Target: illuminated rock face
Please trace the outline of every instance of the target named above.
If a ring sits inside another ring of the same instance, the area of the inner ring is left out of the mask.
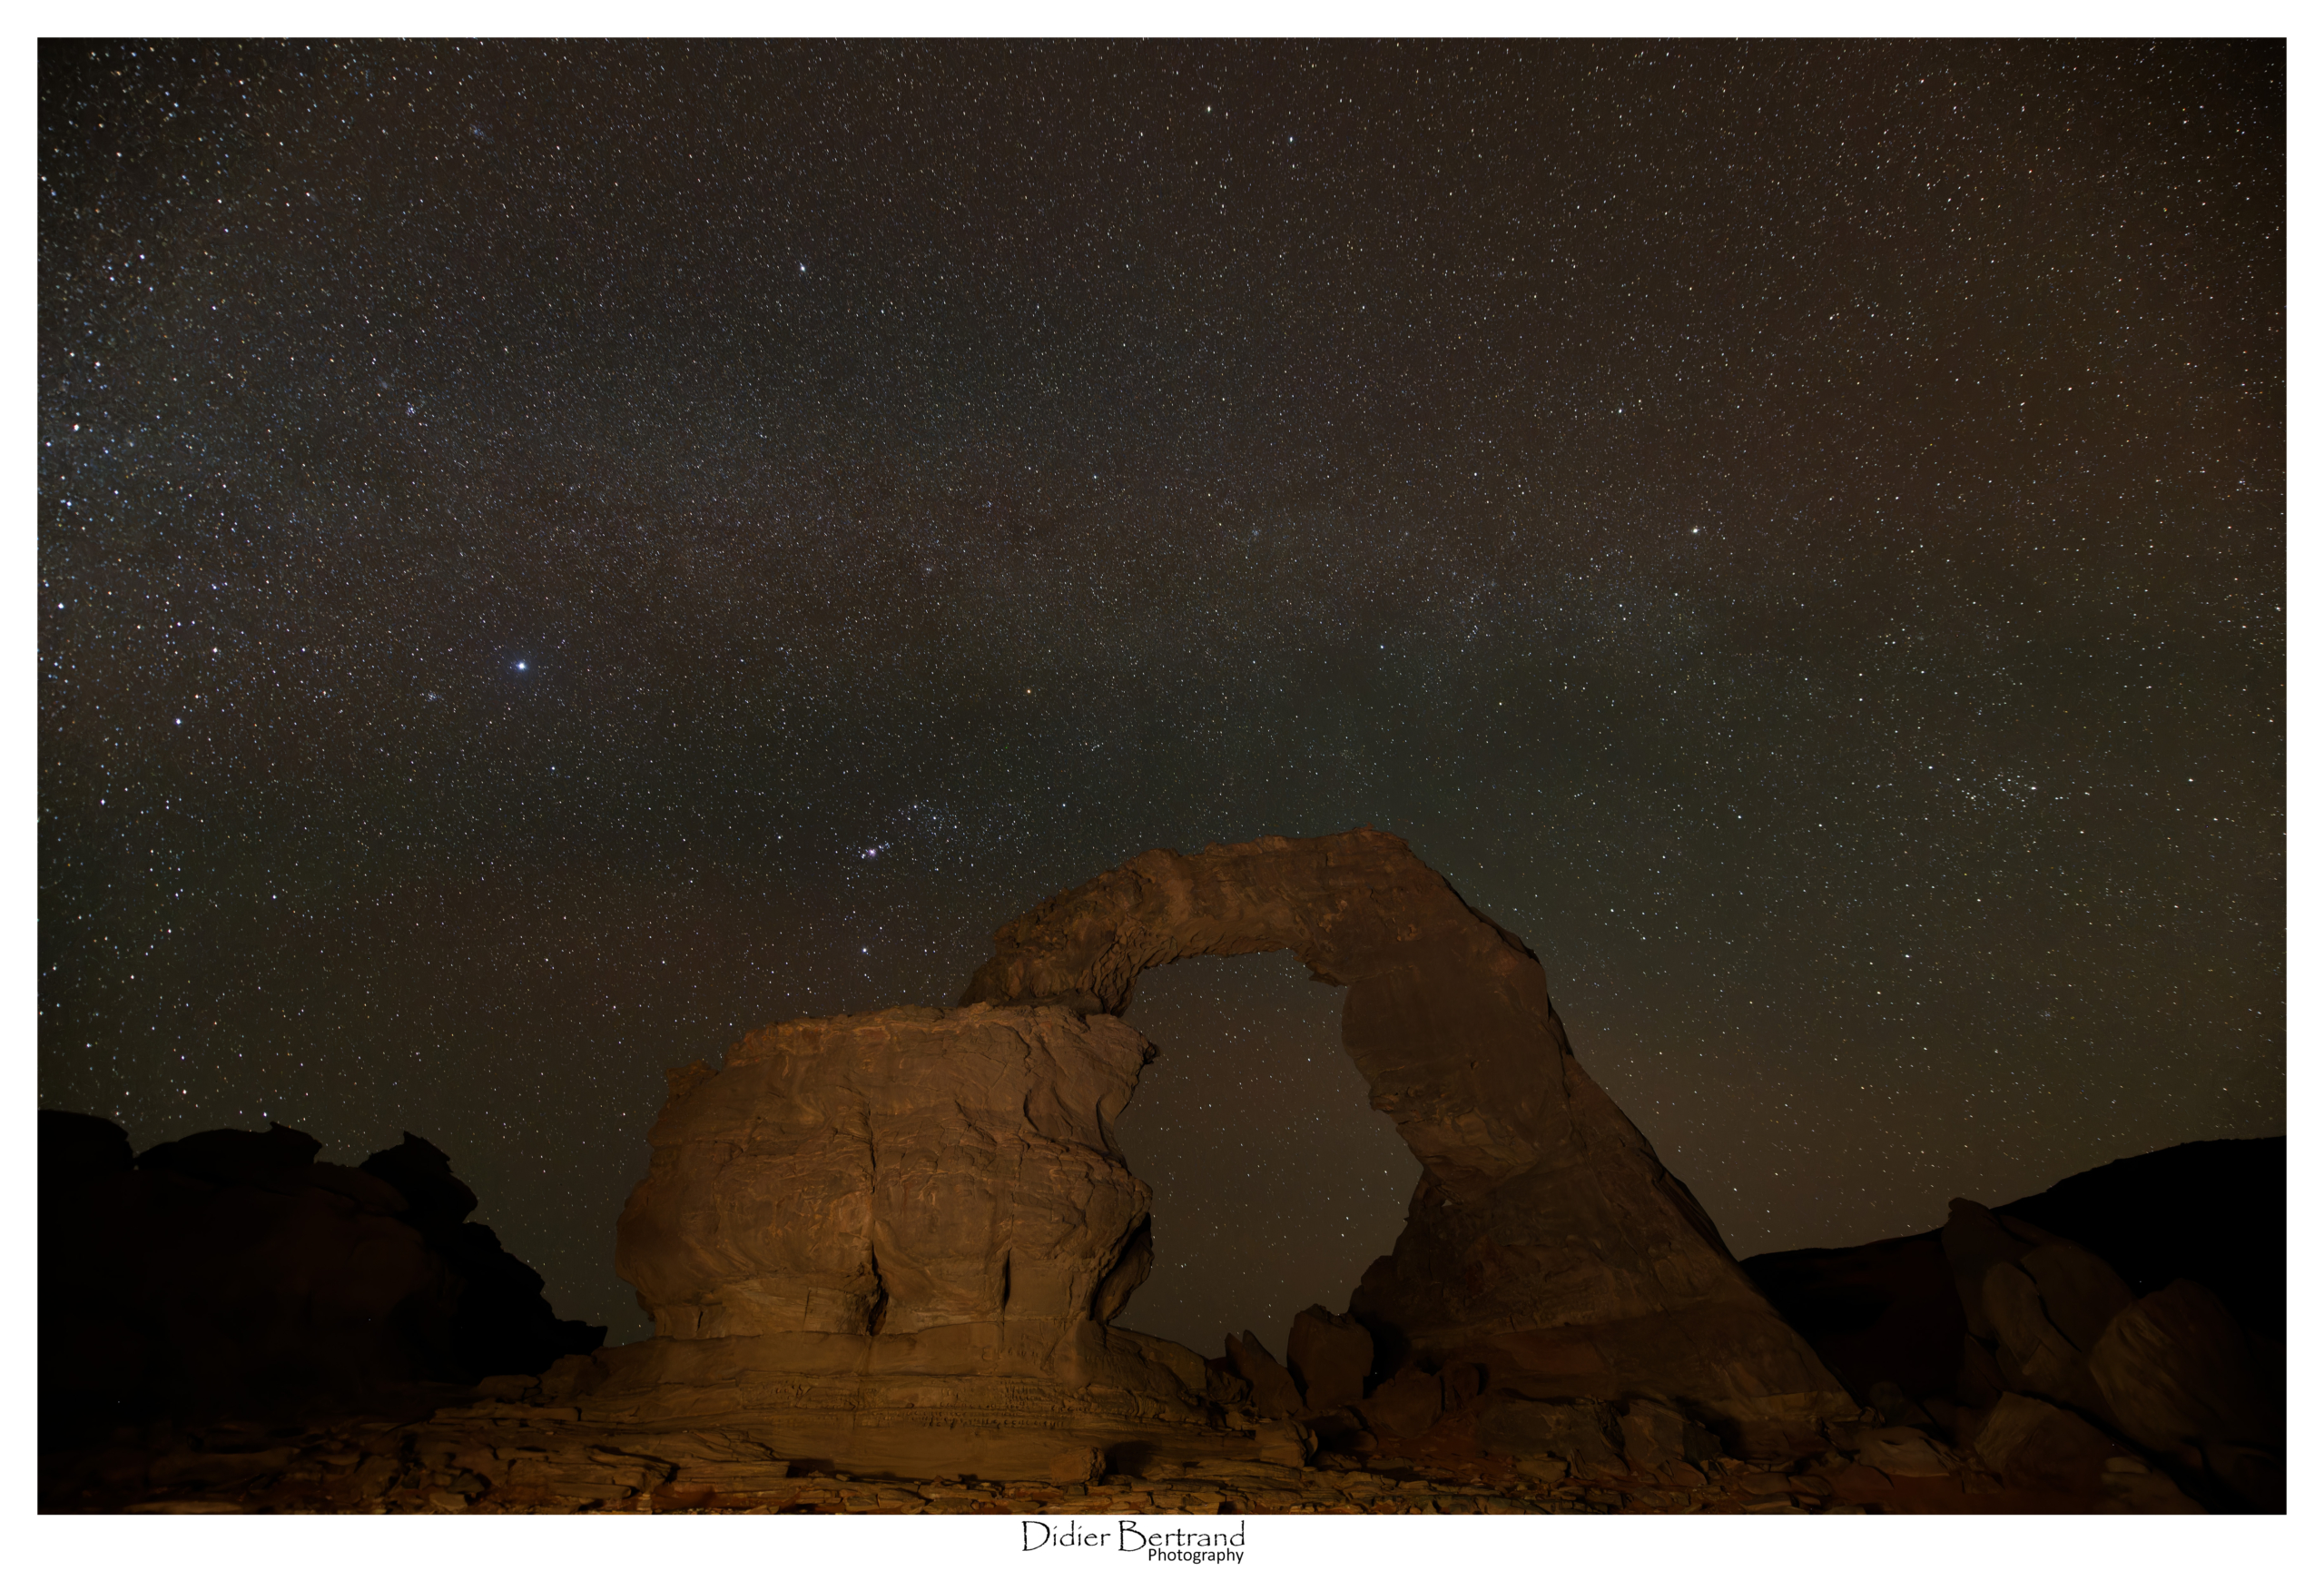
[[[649,1424],[748,1417],[792,1455],[916,1476],[1039,1477],[1065,1452],[1179,1437],[1192,1457],[1234,1447],[1200,1399],[1206,1372],[1198,1355],[1157,1338],[1108,1326],[1150,1265],[1149,1190],[1125,1167],[1111,1130],[1153,1050],[1122,1022],[1062,1008],[976,1005],[796,1021],[753,1033],[732,1050],[721,1072],[699,1064],[671,1072],[671,1096],[651,1135],[655,1155],[619,1220],[616,1263],[658,1328],[653,1341],[615,1350],[569,1377],[599,1418]]]
[[[1111,1128],[1153,1051],[1136,1031],[1105,1015],[1084,1020],[1061,1008],[909,1008],[779,1025],[750,1034],[731,1052],[723,1073],[699,1066],[673,1073],[673,1096],[650,1136],[656,1154],[620,1220],[617,1268],[637,1289],[661,1335],[692,1339],[787,1333],[902,1334],[970,1324],[1039,1321],[1059,1337],[1070,1323],[1109,1320],[1147,1272],[1149,1190],[1124,1166]]]
[[[1403,1235],[1366,1273],[1351,1303],[1389,1368],[1473,1364],[1494,1388],[1533,1399],[1656,1398],[1715,1421],[1751,1450],[1807,1441],[1820,1418],[1855,1416],[1856,1405],[1736,1266],[1706,1214],[1570,1052],[1537,960],[1520,941],[1470,908],[1397,837],[1367,830],[1301,841],[1270,838],[1190,856],[1151,851],[1006,925],[959,1006],[794,1022],[745,1038],[723,1071],[679,1070],[654,1139],[654,1166],[623,1213],[618,1261],[661,1334],[620,1360],[605,1393],[654,1417],[780,1399],[863,1413],[933,1401],[961,1406],[957,1422],[994,1424],[1029,1404],[1069,1421],[1204,1422],[1202,1360],[1171,1343],[1108,1326],[1147,1270],[1147,1191],[1125,1168],[1110,1131],[1152,1049],[1118,1019],[1143,970],[1189,956],[1292,950],[1321,981],[1347,987],[1344,1043],[1424,1170]]]

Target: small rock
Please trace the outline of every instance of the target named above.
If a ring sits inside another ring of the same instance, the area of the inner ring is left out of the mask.
[[[1515,1457],[1512,1464],[1514,1471],[1523,1477],[1550,1484],[1561,1483],[1570,1474],[1570,1465],[1561,1457],[1545,1455],[1521,1455]]]
[[[1884,1380],[1874,1383],[1868,1394],[1870,1405],[1879,1412],[1884,1425],[1890,1427],[1912,1426],[1926,1428],[1934,1427],[1934,1421],[1928,1412],[1893,1381]]]
[[[2151,1515],[2173,1514],[2203,1514],[2203,1507],[2185,1495],[2171,1479],[2142,1467],[2138,1471],[2116,1470],[2113,1464],[2132,1458],[2109,1458],[2108,1467],[2100,1482],[2106,1500],[2100,1509],[2109,1514]]]
[[[1634,1470],[1645,1471],[1685,1460],[1685,1418],[1675,1410],[1659,1403],[1640,1399],[1627,1403],[1619,1421],[1624,1455]]]
[[[1314,1434],[1307,1427],[1294,1420],[1279,1420],[1259,1424],[1257,1428],[1260,1460],[1280,1466],[1304,1467],[1315,1450]]]
[[[1047,1475],[1050,1482],[1059,1485],[1086,1485],[1101,1477],[1105,1469],[1105,1454],[1097,1447],[1084,1446],[1071,1448],[1058,1454],[1049,1464]]]
[[[1859,1438],[1858,1461],[1893,1477],[1945,1477],[1958,1470],[1959,1462],[1948,1450],[1919,1429],[1901,1426],[1872,1431]]]

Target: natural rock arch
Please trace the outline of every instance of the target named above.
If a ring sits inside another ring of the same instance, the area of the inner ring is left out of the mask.
[[[1426,1359],[1482,1362],[1498,1383],[1545,1396],[1658,1395],[1737,1422],[1795,1426],[1854,1411],[1837,1382],[1738,1268],[1704,1210],[1571,1054],[1538,960],[1520,940],[1472,909],[1398,836],[1367,829],[1304,840],[1270,837],[1189,855],[1153,850],[1005,925],[963,997],[963,1003],[1051,1003],[1119,1015],[1144,970],[1194,955],[1291,950],[1320,980],[1346,986],[1343,1042],[1424,1170],[1397,1246],[1366,1272],[1351,1309],[1393,1348]]]
[[[1035,1466],[1053,1440],[1201,1431],[1215,1424],[1202,1359],[1175,1343],[1109,1325],[1149,1266],[1148,1188],[1129,1172],[1111,1131],[1153,1049],[1118,1018],[1143,970],[1191,955],[1292,950],[1321,979],[1347,986],[1344,1042],[1424,1170],[1403,1234],[1365,1274],[1351,1302],[1390,1365],[1501,1400],[1654,1398],[1716,1424],[1750,1450],[1796,1448],[1856,1405],[1738,1268],[1699,1205],[1571,1056],[1531,952],[1466,904],[1396,836],[1364,830],[1298,842],[1275,837],[1188,856],[1151,851],[1006,925],[960,1005],[795,1021],[751,1033],[724,1063],[673,1072],[650,1169],[619,1220],[616,1266],[657,1322],[655,1340],[606,1354],[596,1403],[609,1417],[654,1421],[757,1410],[815,1453],[903,1467],[941,1453],[954,1470]]]

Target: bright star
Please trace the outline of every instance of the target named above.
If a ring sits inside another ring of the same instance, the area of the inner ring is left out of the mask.
[[[524,671],[527,669],[527,662],[521,660],[515,663],[515,669],[520,672]]]

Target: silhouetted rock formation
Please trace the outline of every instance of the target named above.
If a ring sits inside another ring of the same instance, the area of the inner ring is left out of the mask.
[[[2103,1259],[2135,1294],[2147,1296],[2182,1278],[2208,1287],[2251,1335],[2281,1343],[2286,1330],[2287,1195],[2286,1139],[2280,1137],[2188,1142],[2106,1164],[2063,1180],[2048,1190],[1994,1209],[2077,1242]]]
[[[2286,1215],[2285,1140],[2278,1138],[2192,1142],[2113,1162],[2069,1178],[2042,1193],[1994,1208],[1994,1216],[2024,1220],[2054,1236],[2072,1240],[2103,1260],[2134,1295],[2151,1294],[2182,1278],[2210,1289],[2266,1350],[2280,1347],[2285,1328]],[[1742,1267],[1859,1399],[1870,1401],[1873,1385],[1889,1379],[1913,1398],[1952,1398],[1965,1322],[1938,1230],[1847,1248],[1791,1250],[1752,1257]]]
[[[1845,1250],[1801,1250],[1755,1257],[1743,1265],[1857,1394],[1891,1418],[1947,1431],[2008,1485],[2099,1499],[2137,1477],[2151,1508],[2282,1509],[2284,1424],[2281,1342],[2253,1335],[2203,1279],[2223,1282],[2262,1324],[2284,1325],[2283,1141],[2202,1141],[2110,1164],[2065,1181],[2043,1194],[1992,1210],[1957,1199],[1944,1230]],[[2083,1227],[2106,1247],[2059,1234],[2052,1223]]]
[[[605,1328],[557,1318],[546,1299],[544,1278],[506,1250],[489,1226],[464,1220],[479,1203],[472,1191],[451,1172],[448,1157],[431,1143],[406,1131],[399,1145],[373,1154],[361,1164],[361,1172],[391,1185],[409,1204],[401,1220],[419,1230],[430,1250],[446,1260],[462,1285],[448,1329],[448,1369],[470,1378],[492,1375],[538,1375],[558,1358],[592,1350],[603,1343]]]
[[[40,1369],[44,1443],[61,1441],[157,1414],[190,1417],[356,1409],[418,1382],[544,1369],[555,1358],[597,1345],[604,1330],[549,1318],[537,1278],[497,1249],[437,1250],[397,1187],[367,1171],[313,1161],[320,1143],[292,1129],[206,1131],[131,1157],[127,1134],[102,1118],[44,1109],[40,1123]],[[509,1297],[527,1280],[537,1314],[529,1339],[506,1333],[531,1310]]]

